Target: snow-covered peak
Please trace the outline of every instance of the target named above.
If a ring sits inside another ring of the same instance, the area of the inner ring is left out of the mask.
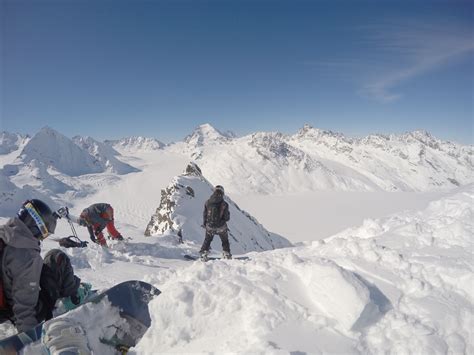
[[[306,123],[296,134],[291,137],[292,139],[301,140],[311,140],[315,141],[327,139],[326,140],[337,140],[346,142],[346,141],[350,142],[351,140],[347,137],[340,133],[328,130],[324,130],[316,128]]]
[[[108,140],[104,141],[104,143],[112,146],[116,149],[126,151],[149,151],[158,150],[164,148],[165,144],[155,138],[152,138],[140,136],[133,136],[129,137],[126,137],[119,140]]]
[[[202,215],[204,204],[213,192],[214,187],[202,174],[201,169],[194,163],[190,163],[183,174],[175,177],[169,186],[161,192],[160,204],[148,225],[145,232],[147,236],[170,234],[176,234],[186,241],[191,241],[199,244],[203,243],[205,231],[202,227]],[[227,225],[232,253],[242,253],[252,251],[261,251],[290,246],[290,242],[280,236],[269,232],[252,216],[238,207],[228,195],[224,198],[228,204],[231,218]],[[221,250],[219,243],[213,243],[212,249]]]
[[[70,139],[49,127],[44,127],[30,139],[23,149],[20,156],[20,161],[27,163],[35,159],[40,162],[70,176],[76,176],[85,174],[102,172],[103,168],[97,160],[86,151],[82,149]]]
[[[0,134],[0,154],[8,154],[20,149],[26,144],[30,137],[24,135],[2,131]]]
[[[227,142],[231,137],[222,133],[215,128],[211,124],[206,123],[199,126],[189,135],[184,138],[184,142],[191,146],[198,147],[204,146],[205,144],[222,143]]]

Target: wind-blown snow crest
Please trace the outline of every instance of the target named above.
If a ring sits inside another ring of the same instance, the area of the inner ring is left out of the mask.
[[[162,192],[160,204],[147,227],[145,234],[152,235],[174,233],[179,233],[183,240],[190,240],[201,244],[205,231],[201,226],[203,222],[203,210],[205,202],[213,192],[213,187],[202,174],[200,168],[193,164],[189,164],[184,174],[174,178],[173,182]],[[240,208],[226,195],[225,200],[229,204],[230,218],[228,225],[229,240],[231,244],[232,253],[242,253],[252,251],[260,251],[290,246],[291,245],[286,239],[268,231],[252,217]],[[220,241],[214,241],[212,248],[221,251]]]

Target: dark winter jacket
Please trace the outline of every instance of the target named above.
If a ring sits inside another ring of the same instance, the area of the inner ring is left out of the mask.
[[[226,226],[226,222],[229,221],[230,217],[229,207],[227,202],[225,202],[222,193],[214,192],[211,196],[206,202],[204,206],[203,217],[203,225],[207,228],[217,228],[221,229],[222,227]]]
[[[94,230],[103,230],[107,225],[111,221],[113,221],[113,210],[110,204],[104,203],[98,203],[94,204],[83,210],[79,218],[87,223],[85,224],[94,228]]]
[[[65,253],[58,249],[52,249],[45,255],[43,268],[41,278],[41,288],[48,290],[49,296],[55,301],[60,298],[66,297],[75,296],[80,285],[80,279],[75,275],[69,258]]]
[[[40,242],[20,219],[16,218],[11,218],[5,226],[0,226],[0,238],[5,244],[3,252],[1,268],[5,296],[7,303],[11,306],[16,327],[20,331],[28,330],[38,324],[36,316],[36,308],[38,300],[40,288],[40,280],[43,263],[40,253]]]

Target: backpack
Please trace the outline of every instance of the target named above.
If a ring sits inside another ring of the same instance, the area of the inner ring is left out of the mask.
[[[206,225],[212,228],[219,227],[222,225],[222,216],[224,205],[223,201],[219,203],[212,203],[208,204],[207,209],[206,221]]]

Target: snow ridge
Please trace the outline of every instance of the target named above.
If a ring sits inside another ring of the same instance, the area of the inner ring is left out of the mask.
[[[202,243],[204,232],[202,226],[202,213],[205,202],[213,192],[213,187],[203,176],[199,167],[191,162],[187,167],[185,173],[173,179],[172,183],[162,191],[160,205],[152,217],[145,231],[146,236],[169,234],[178,234],[182,239]],[[231,218],[228,225],[232,253],[242,253],[252,251],[260,251],[291,246],[290,242],[282,237],[267,231],[257,220],[241,209],[226,195],[225,199],[229,206]],[[222,250],[219,242],[214,242],[213,249]]]

